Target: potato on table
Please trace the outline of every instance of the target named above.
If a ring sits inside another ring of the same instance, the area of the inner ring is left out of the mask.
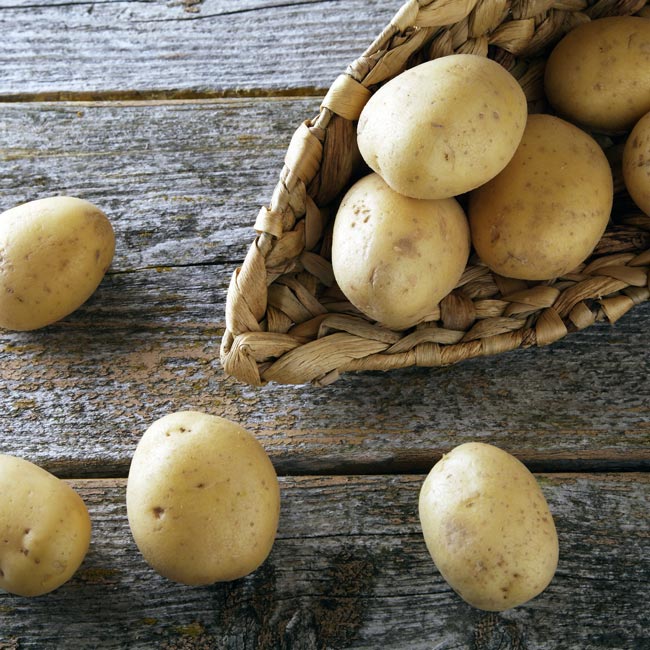
[[[0,588],[11,593],[23,596],[38,596],[54,590],[69,580],[81,565],[89,547],[91,532],[91,524],[87,509],[82,499],[68,484],[29,461],[9,455],[0,455]]]
[[[115,246],[114,232],[106,215],[90,202],[73,197],[57,196],[40,199],[19,205],[0,214],[0,327],[18,331],[34,330],[56,322],[80,307],[95,291],[111,263]]]
[[[255,570],[269,555],[276,535],[280,505],[279,485],[273,465],[259,442],[242,427],[223,418],[194,411],[184,411],[167,415],[154,422],[142,437],[134,453],[128,477],[126,496],[128,519],[135,541],[146,561],[160,574],[172,580],[191,585],[203,585],[240,578]]]
[[[426,545],[439,571],[452,588],[468,603],[482,610],[499,611],[520,605],[540,594],[553,578],[558,563],[558,540],[554,522],[547,503],[535,478],[521,462],[503,450],[485,443],[465,443],[455,448],[436,463],[424,482],[419,497],[419,514]]]

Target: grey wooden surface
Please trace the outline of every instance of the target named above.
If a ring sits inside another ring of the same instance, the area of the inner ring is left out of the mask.
[[[649,304],[637,308],[614,326],[598,325],[545,348],[480,359],[449,368],[346,375],[330,387],[245,386],[224,375],[217,360],[227,286],[253,237],[252,224],[260,206],[269,202],[291,134],[303,120],[313,116],[328,85],[365,48],[400,6],[392,1],[265,2],[261,0],[185,2],[49,2],[0,0],[0,210],[49,194],[68,193],[93,201],[107,212],[118,235],[114,264],[93,298],[61,323],[33,333],[0,332],[0,452],[20,455],[73,482],[87,501],[95,525],[90,552],[76,577],[53,594],[30,600],[0,593],[0,649],[9,648],[540,648],[650,648],[648,607],[650,467]],[[235,583],[203,588],[182,587],[153,574],[136,551],[125,519],[124,488],[130,457],[140,436],[155,418],[182,408],[196,408],[234,419],[251,430],[266,447],[282,479],[282,513],[278,539],[268,562],[254,574]],[[416,518],[418,485],[440,454],[469,439],[492,442],[520,457],[539,475],[557,523],[561,548],[560,567],[549,589],[531,603],[502,614],[484,614],[462,603],[442,580],[427,555]]]
[[[378,0],[301,0],[285,2],[278,0],[162,0],[146,1],[110,0],[88,1],[4,0],[0,1],[0,30],[3,35],[3,48],[0,54],[0,97],[17,98],[26,96],[43,98],[196,96],[217,95],[313,94],[327,88],[346,65],[358,57],[399,8],[399,2]]]
[[[129,535],[124,502],[124,480],[97,479],[72,482],[87,502],[95,527],[92,549],[74,579],[55,593],[35,599],[4,599],[1,610],[5,647],[32,648],[299,648],[407,648],[415,650],[437,648],[647,648],[647,615],[640,604],[647,597],[647,584],[639,574],[639,558],[650,554],[650,526],[647,520],[648,477],[644,474],[556,474],[538,476],[559,528],[561,555],[555,580],[533,604],[499,614],[477,611],[457,598],[433,567],[422,541],[417,518],[417,496],[421,481],[420,475],[392,475],[282,478],[283,503],[279,534],[269,559],[255,574],[231,583],[197,589],[176,585],[154,574],[143,561]]]

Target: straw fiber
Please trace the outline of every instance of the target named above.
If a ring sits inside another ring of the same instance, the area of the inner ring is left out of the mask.
[[[227,297],[226,328],[221,344],[221,359],[225,372],[248,384],[260,385],[270,381],[288,384],[312,383],[326,385],[348,371],[387,370],[412,366],[444,366],[482,355],[500,354],[522,347],[548,345],[569,334],[603,320],[613,323],[633,307],[649,298],[648,271],[650,267],[650,217],[638,211],[625,192],[620,175],[621,139],[593,134],[607,153],[613,166],[616,194],[610,224],[591,258],[566,276],[543,282],[526,282],[497,276],[473,256],[456,288],[434,310],[432,320],[405,331],[392,331],[372,322],[356,310],[336,287],[330,261],[331,228],[338,200],[355,179],[365,172],[356,144],[356,120],[369,97],[384,82],[412,66],[429,59],[453,53],[473,53],[491,57],[511,72],[524,88],[531,113],[547,110],[542,86],[545,57],[556,42],[573,27],[597,17],[638,13],[650,17],[650,6],[640,0],[408,0],[368,49],[335,80],[322,102],[319,114],[300,125],[292,138],[270,204],[261,208],[254,225],[256,233],[242,266],[234,271]]]

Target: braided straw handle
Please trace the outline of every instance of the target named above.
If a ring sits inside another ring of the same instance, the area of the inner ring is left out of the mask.
[[[565,33],[585,21],[610,15],[639,14],[650,17],[650,6],[643,0],[408,0],[365,52],[331,86],[316,117],[301,124],[291,140],[269,207],[262,207],[254,224],[257,234],[242,265],[232,276],[226,303],[226,329],[221,342],[221,359],[225,372],[252,386],[268,382],[329,384],[345,371],[384,370],[414,366],[445,366],[473,357],[497,354],[521,347],[546,345],[603,319],[614,322],[634,306],[649,298],[650,218],[626,203],[606,231],[592,257],[573,272],[552,282],[533,283],[499,277],[473,257],[454,291],[439,303],[432,320],[402,333],[382,328],[358,312],[336,288],[330,261],[331,207],[361,168],[356,141],[356,121],[375,88],[416,63],[454,53],[470,53],[493,57],[518,79],[526,95],[531,113],[545,110],[543,86],[544,56]],[[624,186],[614,164],[616,192]],[[620,144],[607,152],[614,159],[622,153]]]

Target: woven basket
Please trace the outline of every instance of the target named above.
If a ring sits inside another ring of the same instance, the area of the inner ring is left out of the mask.
[[[338,201],[354,180],[366,172],[356,146],[356,120],[373,91],[403,70],[426,60],[453,53],[474,53],[496,59],[518,79],[526,94],[530,113],[547,110],[543,90],[544,57],[564,34],[585,21],[603,16],[638,13],[650,17],[647,0],[408,0],[361,57],[336,79],[324,98],[318,116],[301,124],[291,140],[270,205],[261,209],[255,223],[256,236],[241,267],[234,272],[227,295],[226,330],[221,343],[221,359],[225,372],[252,386],[269,382],[325,385],[337,379],[342,372],[450,365],[473,357],[498,354],[521,347],[548,344],[601,320],[615,321],[635,305],[649,298],[650,218],[632,204],[621,183],[619,163],[624,139],[595,135],[613,163],[616,196],[609,226],[591,258],[570,274],[550,282],[529,282],[507,279],[492,273],[473,255],[456,289],[440,303],[432,321],[401,332],[382,328],[359,313],[335,286],[330,259],[331,225]]]

